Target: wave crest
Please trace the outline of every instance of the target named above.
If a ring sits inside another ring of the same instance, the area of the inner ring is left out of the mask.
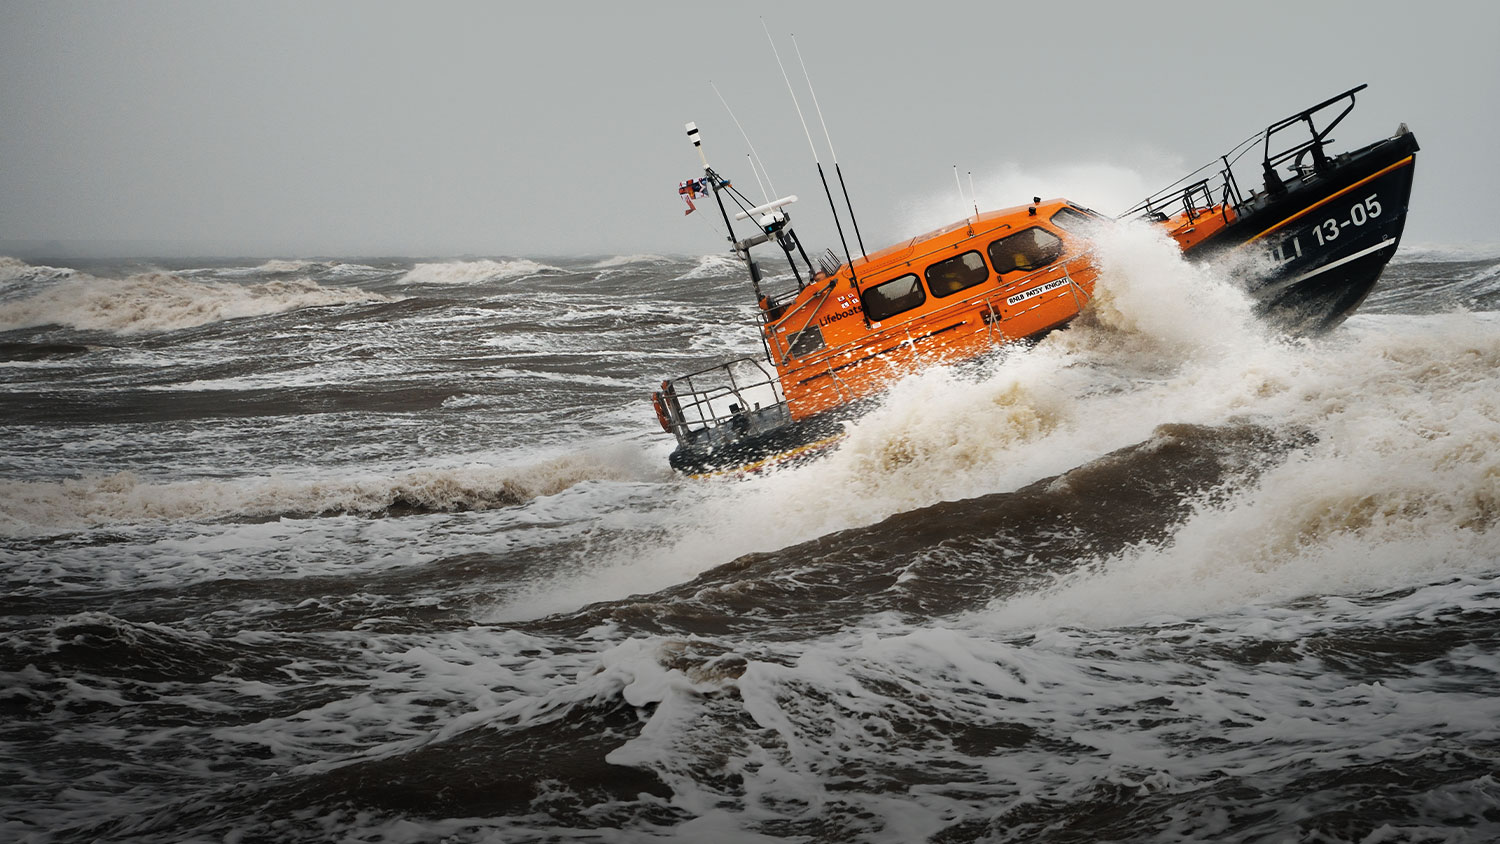
[[[20,481],[0,482],[0,535],[33,535],[121,524],[170,521],[254,520],[344,514],[372,516],[484,510],[523,504],[591,480],[623,480],[634,474],[625,462],[586,454],[571,454],[520,467],[476,466],[411,470],[394,476],[360,476],[319,480],[275,476],[250,479],[211,479],[155,483],[128,472],[51,482]]]
[[[410,284],[463,285],[528,276],[550,271],[560,271],[560,268],[525,259],[498,261],[485,259],[474,261],[459,261],[435,263],[418,263],[402,277],[401,282]]]
[[[305,272],[311,269],[321,269],[328,265],[318,261],[295,259],[271,259],[254,269],[258,272],[268,274],[284,274]]]
[[[663,263],[667,261],[666,257],[654,254],[633,254],[610,257],[591,265],[591,269],[608,269],[643,263]]]
[[[700,256],[696,267],[678,276],[673,280],[678,281],[725,277],[739,273],[742,269],[740,262],[731,256],[715,254]]]
[[[0,304],[0,331],[49,325],[126,334],[177,330],[230,319],[273,314],[309,307],[395,301],[390,297],[356,288],[326,288],[310,280],[280,280],[251,284],[189,279],[168,273],[152,272],[115,280],[84,275],[65,278],[32,295]]]
[[[0,282],[40,280],[71,277],[77,272],[70,268],[62,268],[46,266],[33,266],[22,260],[10,257],[0,256]]]

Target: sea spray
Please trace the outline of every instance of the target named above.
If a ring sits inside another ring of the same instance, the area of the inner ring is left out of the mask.
[[[1105,316],[1092,315],[1032,346],[1011,346],[971,365],[925,367],[897,381],[868,414],[846,421],[847,437],[831,455],[806,464],[757,476],[705,483],[687,508],[669,511],[668,548],[615,548],[588,561],[592,573],[546,597],[530,592],[497,608],[497,618],[666,586],[742,554],[766,551],[938,502],[1016,488],[1149,437],[1157,425],[1176,422],[1221,423],[1263,387],[1259,373],[1225,379],[1217,366],[1237,370],[1247,358],[1277,353],[1280,347],[1250,322],[1245,296],[1212,271],[1191,264],[1147,227],[1123,226],[1102,236],[1100,250],[1106,270],[1098,285],[1114,290]],[[1187,311],[1193,301],[1223,317],[1206,328]],[[1160,313],[1165,298],[1171,313],[1188,324],[1175,324]]]

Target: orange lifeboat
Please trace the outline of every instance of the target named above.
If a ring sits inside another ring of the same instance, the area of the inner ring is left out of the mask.
[[[763,356],[730,361],[664,382],[652,399],[658,422],[679,441],[669,460],[673,468],[695,475],[754,470],[819,451],[842,435],[842,422],[900,377],[924,367],[958,362],[1060,328],[1079,315],[1094,295],[1098,275],[1088,231],[1108,219],[1062,198],[972,216],[855,259],[840,261],[829,250],[814,269],[789,222],[794,195],[756,206],[706,163],[703,177],[679,186],[686,199],[713,195],[737,256],[746,266],[759,309]],[[1317,331],[1336,325],[1363,300],[1393,253],[1403,230],[1417,143],[1403,125],[1394,136],[1348,153],[1329,155],[1328,133],[1348,114],[1362,85],[1275,123],[1223,157],[1217,174],[1189,184],[1182,180],[1124,214],[1162,226],[1192,260],[1252,246],[1264,250],[1272,269],[1247,283],[1263,315],[1289,331]],[[762,290],[762,272],[750,250],[770,242],[781,248],[796,286],[776,294]],[[1263,140],[1262,188],[1242,194],[1233,165],[1250,146]],[[1306,139],[1282,144],[1280,133],[1300,127],[1311,132]],[[736,240],[734,221],[751,221],[756,232]],[[688,123],[688,136],[702,154],[696,126]]]
[[[1093,297],[1097,271],[1085,231],[1105,218],[1061,198],[976,215],[846,263],[825,258],[821,270],[813,270],[790,228],[789,199],[741,211],[740,218],[755,218],[762,232],[735,244],[735,252],[748,266],[760,308],[764,358],[736,360],[669,381],[652,398],[659,419],[680,441],[670,460],[674,468],[693,474],[760,469],[786,456],[802,456],[835,439],[854,405],[881,392],[895,380],[924,366],[947,364],[981,355],[1002,345],[1038,336],[1072,321]],[[798,283],[780,296],[761,293],[759,265],[749,257],[750,247],[775,240],[785,250]],[[734,189],[708,167],[704,180],[720,198]],[[805,279],[795,260],[800,253],[807,267]]]

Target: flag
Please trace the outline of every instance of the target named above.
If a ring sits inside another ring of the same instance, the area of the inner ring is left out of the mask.
[[[684,212],[684,215],[690,214],[696,209],[693,202],[693,198],[697,193],[697,180],[690,180],[679,183],[679,194],[682,196],[688,207]]]

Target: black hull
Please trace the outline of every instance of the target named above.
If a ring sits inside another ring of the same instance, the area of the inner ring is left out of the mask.
[[[1332,160],[1322,172],[1288,180],[1284,193],[1260,192],[1241,207],[1238,219],[1219,233],[1184,251],[1192,259],[1210,259],[1246,246],[1263,245],[1277,268],[1250,281],[1249,289],[1262,316],[1288,332],[1303,334],[1320,332],[1336,326],[1364,301],[1396,250],[1404,229],[1418,147],[1415,136],[1405,133]]]

